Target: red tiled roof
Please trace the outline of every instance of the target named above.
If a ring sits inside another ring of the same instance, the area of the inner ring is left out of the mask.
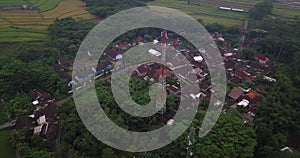
[[[119,43],[115,46],[118,48],[130,47],[132,45],[130,43],[126,42],[121,42],[123,43]]]
[[[158,79],[161,75],[166,76],[171,76],[172,73],[168,70],[164,68],[160,68],[160,69],[156,71],[153,75],[154,80],[155,79]]]
[[[266,61],[267,59],[264,55],[260,54],[257,54],[255,57],[260,60]]]
[[[245,95],[251,99],[254,99],[256,97],[256,93],[254,92],[250,92]]]

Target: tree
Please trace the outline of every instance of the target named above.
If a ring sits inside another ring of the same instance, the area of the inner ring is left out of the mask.
[[[256,4],[254,8],[250,9],[249,14],[250,18],[254,19],[255,20],[260,20],[267,16],[267,15],[271,14],[271,13],[273,9],[273,4],[272,0],[264,0],[264,1],[257,4]]]

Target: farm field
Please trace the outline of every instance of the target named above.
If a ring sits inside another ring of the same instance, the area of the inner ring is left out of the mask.
[[[8,28],[4,28],[6,29],[0,29],[0,42],[19,42],[34,41],[38,41],[47,40],[48,38],[48,36],[47,31],[32,30],[22,29]]]
[[[232,12],[228,11],[221,10],[217,9],[222,6],[227,7],[239,9],[244,9],[246,12],[256,4],[263,0],[189,0],[191,4],[188,4],[187,0],[154,0],[156,1],[149,2],[148,5],[160,6],[172,8],[184,12],[188,14],[196,19],[202,19],[206,23],[212,23],[217,22],[226,25],[242,25],[248,16],[247,13]],[[300,16],[300,8],[293,8],[279,4],[275,3],[274,6],[273,12],[272,14],[281,18],[295,18],[296,16]]]
[[[29,4],[29,3],[23,0],[1,0],[0,2],[0,6],[5,6],[14,5],[18,5]]]
[[[10,131],[8,130],[0,130],[0,157],[7,158],[16,158],[16,156],[13,148],[9,140],[9,135]]]
[[[226,25],[242,25],[248,14],[244,13],[234,12],[219,10],[217,6],[210,4],[197,5],[193,4],[188,4],[187,1],[181,0],[157,0],[155,1],[149,2],[148,5],[159,6],[167,7],[175,9],[179,9],[178,10],[188,14],[194,18],[197,19],[201,19],[206,23],[212,23],[217,22]]]
[[[12,12],[0,12],[0,42],[8,42],[31,41],[37,41],[44,40],[48,39],[47,30],[49,25],[53,23],[55,19],[59,18],[72,17],[76,19],[92,19],[97,18],[86,10],[83,2],[79,0],[29,0],[25,1],[21,0],[11,0],[5,4],[7,5],[13,3],[18,4],[31,4],[38,7],[42,11],[38,13],[36,12],[21,12],[16,11]],[[1,1],[0,5],[3,5],[5,1]]]
[[[1,0],[0,2],[0,6],[4,6],[17,5],[31,5],[40,9],[41,13],[42,12],[53,9],[54,8],[59,4],[61,0]]]
[[[295,18],[297,15],[299,18],[300,14],[300,8],[293,8],[277,4],[275,4],[274,7],[272,14],[273,14],[280,17],[287,18]]]

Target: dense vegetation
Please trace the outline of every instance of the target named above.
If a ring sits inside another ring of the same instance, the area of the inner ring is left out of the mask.
[[[259,111],[254,121],[258,144],[256,152],[258,157],[281,157],[292,156],[296,157],[300,154],[289,154],[285,155],[278,150],[289,145],[299,148],[299,144],[294,141],[300,135],[299,130],[300,124],[299,120],[300,112],[299,100],[300,102],[299,70],[300,58],[299,54],[300,50],[300,32],[298,28],[300,23],[299,20],[293,22],[289,21],[267,19],[257,23],[255,27],[269,31],[261,38],[257,38],[259,39],[257,43],[251,45],[254,51],[263,53],[275,61],[278,61],[278,72],[276,75],[277,82],[271,88],[267,89],[268,93],[267,97],[263,102],[259,104]]]
[[[258,4],[250,13],[250,18],[263,20],[252,24],[253,28],[264,29],[268,33],[260,34],[249,32],[247,36],[251,47],[244,50],[242,56],[251,60],[255,54],[261,53],[266,55],[279,67],[275,77],[278,81],[271,85],[267,83],[261,83],[251,84],[253,88],[258,88],[266,93],[266,99],[257,106],[259,110],[252,125],[243,125],[237,111],[222,115],[213,129],[206,137],[200,138],[194,135],[195,143],[192,149],[195,157],[231,157],[248,158],[252,157],[283,158],[296,158],[300,156],[298,139],[300,135],[300,105],[300,41],[299,20],[290,21],[269,19],[267,15],[273,10],[267,10],[260,14],[256,14],[266,7],[271,8],[269,0]],[[60,78],[53,70],[50,65],[62,57],[74,58],[81,42],[89,31],[95,24],[90,21],[84,20],[77,21],[71,18],[57,20],[49,27],[50,41],[33,43],[12,44],[0,49],[0,87],[1,106],[0,110],[1,118],[8,113],[9,118],[0,121],[12,119],[32,113],[33,108],[27,93],[30,88],[39,88],[48,90],[57,98],[64,98],[67,94],[66,81]],[[143,153],[129,153],[113,149],[100,142],[89,133],[81,122],[73,102],[69,101],[59,108],[59,124],[62,129],[61,148],[63,157],[101,157],[105,158],[132,157],[154,158],[159,157],[165,158],[172,157],[185,157],[187,153],[186,148],[188,143],[187,139],[190,129],[174,142],[159,150]],[[160,121],[162,117],[158,115],[145,119],[131,117],[122,112],[115,102],[108,86],[109,80],[99,79],[97,83],[97,94],[106,113],[116,124],[123,125],[124,128],[143,131],[163,125]],[[26,158],[43,157],[54,157],[53,141],[51,138],[46,141],[39,137],[31,135],[26,130],[12,132],[10,139],[15,148],[20,152],[21,156]],[[145,5],[139,1],[128,1],[119,5],[119,1],[108,1],[85,0],[91,12],[100,17],[105,17],[121,10],[134,6]],[[210,24],[205,26],[209,32],[221,32],[232,49],[239,46],[239,38],[242,32],[236,27],[228,27],[218,24]],[[131,81],[131,92],[136,102],[142,104],[149,101],[148,90],[150,84],[133,77]],[[145,35],[146,40],[152,40],[152,34],[158,35],[160,31],[149,29],[144,31],[134,30],[115,41],[130,41],[138,35]],[[192,125],[196,129],[200,127],[207,105],[203,105]],[[168,94],[168,106],[172,111],[178,102],[178,98]],[[286,146],[293,147],[294,153],[279,151]],[[5,104],[7,109],[1,107]]]

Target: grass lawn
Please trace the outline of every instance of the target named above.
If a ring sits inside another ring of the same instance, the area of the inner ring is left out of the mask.
[[[0,130],[0,157],[3,158],[16,158],[15,152],[10,142],[9,138],[10,130]]]

